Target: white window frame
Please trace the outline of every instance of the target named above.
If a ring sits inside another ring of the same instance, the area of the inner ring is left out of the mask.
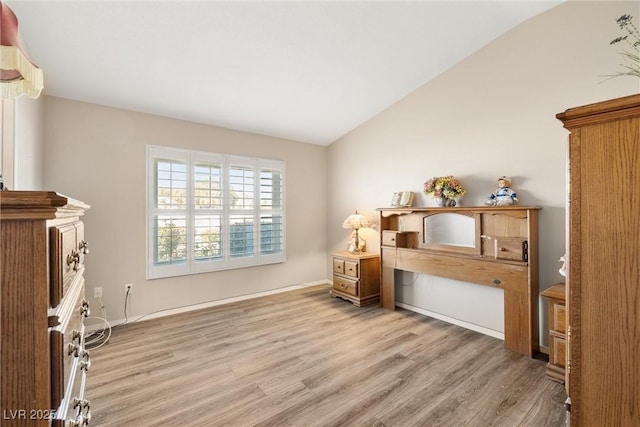
[[[146,273],[147,279],[151,279],[270,264],[286,262],[286,204],[285,191],[286,185],[285,162],[280,160],[267,159],[212,153],[160,146],[147,145],[146,156],[146,196],[147,264]],[[157,264],[154,259],[155,231],[155,215],[172,215],[180,216],[185,215],[187,219],[186,232],[186,262],[170,264]],[[187,166],[187,174],[186,209],[161,209],[156,207],[156,192],[155,163],[156,159],[184,162]],[[199,162],[219,163],[222,167],[222,209],[195,209],[194,198],[194,165]],[[195,216],[209,213],[222,215],[222,257],[204,261],[195,259]],[[235,214],[250,215],[253,221],[252,233],[254,254],[245,256],[232,256],[230,248],[230,216]],[[253,170],[253,207],[237,209],[230,206],[231,183],[229,177],[229,172],[232,167],[245,167]],[[281,173],[281,202],[279,207],[262,207],[260,202],[261,182],[261,173],[265,170],[275,170]],[[274,253],[261,253],[261,216],[275,216],[281,218],[281,251]]]

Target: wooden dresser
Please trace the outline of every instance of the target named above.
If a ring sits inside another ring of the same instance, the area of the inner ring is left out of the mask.
[[[372,253],[366,253],[352,254],[348,251],[344,251],[333,254],[333,285],[329,295],[351,301],[355,306],[360,306],[378,303],[380,294],[380,272],[379,255]]]
[[[556,116],[570,132],[569,143],[568,225],[567,280],[568,340],[567,377],[571,426],[640,426],[640,190],[640,94],[570,109]]]
[[[566,318],[565,295],[566,289],[564,283],[559,283],[551,286],[541,293],[547,302],[548,306],[549,328],[549,361],[547,365],[547,377],[555,381],[565,383],[566,351]]]
[[[84,394],[86,373],[90,366],[89,354],[84,347],[84,319],[89,313],[88,304],[84,297],[84,255],[89,252],[80,218],[90,206],[53,192],[39,191],[2,191],[0,195],[1,262],[0,319],[0,348],[2,425],[37,426],[74,426],[87,425],[90,418],[90,405]]]

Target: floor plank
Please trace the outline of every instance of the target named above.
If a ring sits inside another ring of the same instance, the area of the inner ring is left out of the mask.
[[[500,340],[401,309],[391,312],[375,306],[359,307],[329,296],[327,286],[318,286],[147,321],[115,328],[108,344],[91,352],[92,367],[88,377],[87,395],[92,402],[92,425],[97,426],[385,426],[562,426],[564,421],[564,386],[545,378],[545,361],[525,357],[505,349]]]

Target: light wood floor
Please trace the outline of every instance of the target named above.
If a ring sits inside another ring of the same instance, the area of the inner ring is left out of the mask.
[[[87,395],[92,403],[92,426],[494,426],[559,426],[563,424],[564,387],[545,378],[545,362],[525,357],[504,349],[502,341],[401,309],[393,313],[374,306],[359,308],[328,295],[329,286],[320,286],[132,324],[115,329],[109,344],[91,352],[92,367],[89,373]]]

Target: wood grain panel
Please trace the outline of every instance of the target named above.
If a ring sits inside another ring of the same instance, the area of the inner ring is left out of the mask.
[[[631,136],[628,123],[616,122],[582,129],[581,162],[581,180],[584,187],[589,189],[589,194],[583,194],[580,201],[580,209],[583,219],[578,236],[582,242],[580,265],[582,281],[580,295],[581,341],[617,351],[580,351],[583,419],[594,425],[604,425],[616,419],[621,426],[640,420],[640,370],[638,366],[640,319],[638,312],[640,300],[638,249],[640,230],[640,198],[635,191],[613,203],[603,202],[601,195],[610,194],[611,184],[640,183],[640,131]],[[596,395],[588,390],[609,390],[605,395]],[[587,141],[606,141],[606,144],[594,144]]]
[[[2,361],[2,368],[0,372],[1,406],[4,411],[14,411],[46,410],[50,409],[48,334],[48,320],[47,311],[41,308],[48,306],[48,294],[46,286],[34,287],[32,283],[46,283],[47,278],[46,259],[46,241],[44,221],[4,221],[0,222],[3,250],[0,251],[1,263],[1,280],[0,300],[2,311],[0,322],[0,357]],[[32,420],[27,418],[15,417],[8,412],[7,419],[3,421],[3,425],[45,425],[47,420]],[[18,366],[31,368],[13,369]]]
[[[568,388],[572,403],[571,426],[628,425],[640,425],[640,371],[638,363],[640,348],[640,317],[637,312],[640,305],[640,267],[638,261],[640,253],[640,195],[636,190],[624,191],[624,195],[616,196],[617,188],[634,189],[640,182],[640,94],[567,110],[557,116],[571,133],[569,147],[569,268],[567,280],[567,307],[570,332],[567,338]]]
[[[403,270],[425,273],[478,284],[527,293],[527,266],[519,264],[509,264],[477,259],[457,257],[406,249],[397,249],[395,268]]]

